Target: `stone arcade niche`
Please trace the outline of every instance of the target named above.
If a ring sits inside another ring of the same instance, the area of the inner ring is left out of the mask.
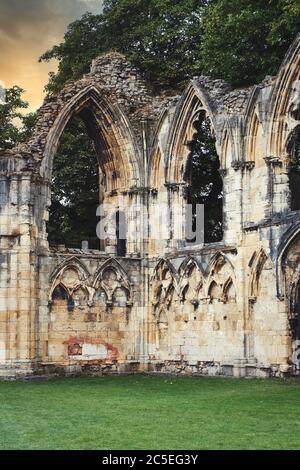
[[[190,154],[187,163],[184,178],[188,184],[187,193],[187,202],[193,206],[193,232],[196,228],[196,205],[200,204],[204,205],[204,237],[205,243],[220,242],[223,238],[223,182],[219,171],[220,163],[215,144],[215,139],[212,134],[211,127],[211,122],[204,110],[202,110],[193,124],[195,131],[193,138],[189,143]],[[191,243],[194,240],[186,240]]]
[[[212,257],[209,264],[210,269],[206,270],[193,258],[185,258],[178,270],[167,260],[161,260],[155,268],[151,283],[152,311],[152,320],[155,331],[156,349],[153,353],[158,361],[197,361],[201,358],[205,358],[209,351],[213,350],[216,357],[225,356],[230,357],[234,339],[239,333],[242,321],[237,310],[236,281],[233,267],[229,261],[221,252]]]
[[[127,355],[128,345],[131,340],[130,323],[132,307],[132,288],[128,276],[117,262],[108,260],[92,275],[83,263],[74,257],[64,262],[62,266],[54,273],[49,299],[48,348],[47,355],[49,361],[72,361],[79,364],[94,365],[111,365],[118,361],[123,361]]]

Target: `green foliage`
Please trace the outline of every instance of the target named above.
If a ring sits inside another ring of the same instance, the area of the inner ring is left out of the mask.
[[[57,58],[59,65],[58,72],[51,75],[47,90],[55,94],[70,80],[78,78],[89,70],[92,59],[112,49],[122,52],[140,69],[143,75],[156,89],[180,87],[190,77],[204,73],[214,78],[221,78],[238,86],[258,83],[268,74],[275,74],[289,46],[300,28],[300,0],[104,0],[104,14],[95,15],[87,14],[70,25],[62,43],[53,47],[42,56],[40,60],[49,61]],[[94,238],[94,223],[89,227],[89,221],[94,219],[96,173],[94,164],[95,160],[90,141],[83,134],[83,128],[68,127],[67,134],[55,161],[54,173],[61,172],[53,181],[53,203],[49,228],[51,242],[65,242],[70,246],[79,245],[83,238]],[[208,131],[208,124],[204,120],[197,129],[192,144],[186,174],[191,186],[189,197],[193,204],[204,204],[206,217],[205,240],[209,242],[220,240],[222,236],[222,181],[218,172],[219,164],[213,139]],[[93,188],[90,193],[84,188]]]
[[[260,82],[268,74],[276,74],[287,50],[300,28],[300,0],[216,0],[205,10],[203,21],[203,38],[201,50],[202,58],[202,69],[204,73],[214,78],[221,78],[235,85],[246,85]]]
[[[156,88],[176,87],[189,78],[202,72],[214,78],[221,78],[236,85],[258,83],[268,74],[275,74],[289,46],[300,29],[300,0],[104,0],[104,13],[100,15],[85,14],[81,19],[70,24],[63,42],[47,51],[40,60],[49,61],[56,58],[59,63],[58,73],[51,75],[47,89],[51,92],[58,92],[68,80],[76,79],[89,70],[92,59],[99,55],[112,49],[125,53],[132,62],[139,67],[145,78]]]
[[[96,235],[96,226],[99,221],[96,217],[96,211],[99,204],[99,176],[97,160],[92,142],[86,132],[85,126],[80,119],[74,118],[67,126],[53,163],[52,198],[52,204],[50,210],[50,222],[48,226],[49,241],[51,245],[64,244],[69,247],[80,248],[82,240],[88,240],[91,248],[99,249],[99,241]]]
[[[48,92],[56,92],[62,89],[66,82],[79,78],[85,73],[89,71],[92,60],[103,52],[107,51],[107,39],[105,38],[103,26],[103,16],[86,13],[82,18],[70,24],[64,38],[64,41],[60,44],[55,46],[42,55],[39,61],[49,61],[55,58],[58,62],[58,72],[50,74],[49,82],[46,88]]]
[[[37,118],[37,113],[33,112],[27,114],[22,116],[21,121],[22,119],[22,125],[20,129],[19,130],[19,136],[20,142],[27,142],[30,138],[36,124]]]
[[[0,104],[0,148],[6,149],[10,149],[20,143],[25,141],[29,138],[37,116],[32,112],[26,116],[21,113],[21,109],[25,109],[28,107],[28,103],[22,100],[22,95],[24,90],[19,87],[15,86],[5,90],[6,94],[6,99],[4,104]]]
[[[202,10],[207,1],[183,0],[120,0],[120,1],[106,1],[106,33],[111,35],[110,43],[112,47],[122,51],[139,67],[146,78],[150,83],[158,88],[176,86],[189,77],[199,72],[200,45],[202,40],[201,25],[201,18]]]
[[[209,2],[206,0],[105,0],[103,15],[86,14],[79,20],[70,25],[62,43],[52,48],[43,55],[40,60],[47,61],[54,59],[59,60],[59,69],[57,74],[52,74],[47,91],[56,92],[62,88],[66,81],[77,78],[89,70],[91,60],[102,53],[114,49],[126,54],[133,63],[138,66],[145,78],[154,86],[158,88],[176,86],[189,77],[199,72],[200,62],[200,47],[202,38],[201,29],[201,18],[203,7]]]
[[[205,215],[204,238],[206,243],[211,243],[221,241],[223,236],[222,226],[223,216],[223,183],[219,171],[220,164],[215,145],[215,140],[211,135],[209,119],[205,117],[205,113],[193,124],[196,131],[189,145],[191,152],[188,159],[185,175],[185,180],[189,182],[188,202],[194,206],[194,213],[196,204],[204,205]]]

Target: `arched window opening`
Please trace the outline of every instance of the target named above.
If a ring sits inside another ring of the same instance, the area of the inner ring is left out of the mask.
[[[67,300],[68,298],[68,294],[66,290],[62,285],[58,285],[54,290],[52,294],[52,299],[53,301],[60,300]]]
[[[192,205],[193,215],[193,232],[195,232],[196,226],[196,204],[204,205],[204,237],[205,243],[212,243],[221,241],[223,237],[223,182],[219,171],[220,163],[215,144],[215,139],[212,134],[210,121],[203,110],[194,124],[195,132],[192,140],[189,144],[190,152],[185,170],[184,179],[188,184],[187,195],[187,203]],[[193,243],[193,240],[188,241]]]
[[[127,224],[126,217],[125,213],[121,211],[117,211],[116,216],[116,227],[117,249],[117,256],[121,257],[125,257],[127,252],[127,242],[126,238],[127,230]]]
[[[300,340],[300,281],[299,281],[296,287],[293,301],[291,318],[290,319],[290,326],[291,330],[292,338],[295,341]]]
[[[100,173],[93,140],[89,136],[84,122],[77,115],[67,124],[58,149],[53,162],[52,185],[52,204],[50,208],[49,221],[47,225],[49,245],[64,245],[70,248],[80,248],[83,241],[88,241],[90,249],[100,249],[100,242],[96,234],[96,226],[99,221],[95,214],[100,202],[99,190],[100,182]]]
[[[287,150],[290,157],[289,168],[289,176],[290,198],[290,207],[292,211],[300,210],[300,126],[297,126],[293,132],[288,144]]]

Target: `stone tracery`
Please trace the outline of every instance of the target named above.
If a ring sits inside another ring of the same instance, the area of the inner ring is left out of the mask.
[[[196,76],[181,97],[165,94],[154,96],[132,65],[121,54],[113,53],[96,59],[89,74],[77,82],[69,84],[58,96],[48,97],[39,113],[37,126],[30,142],[18,148],[0,154],[1,169],[0,302],[0,372],[5,376],[32,374],[38,369],[48,372],[58,367],[68,371],[76,369],[103,372],[153,371],[260,376],[285,374],[297,370],[290,362],[293,340],[298,339],[300,310],[299,207],[288,205],[289,185],[289,170],[298,160],[300,36],[291,48],[277,76],[251,89],[235,90],[222,81]],[[103,201],[112,207],[109,220],[120,210],[118,197],[122,195],[131,210],[127,228],[139,235],[141,229],[132,213],[134,205],[143,203],[145,232],[119,253],[117,231],[108,226],[108,240],[102,251],[86,249],[50,248],[47,239],[46,220],[51,197],[50,185],[52,160],[66,123],[75,115],[81,115],[95,141],[102,172]],[[183,218],[175,218],[177,207],[184,207],[187,185],[183,177],[189,152],[188,143],[194,134],[193,123],[203,111],[209,116],[221,165],[220,169],[224,183],[224,236],[222,241],[194,246],[186,245]],[[160,204],[168,205],[168,223],[165,232],[152,223],[149,206],[159,211]],[[148,240],[145,231],[160,235],[154,240]]]

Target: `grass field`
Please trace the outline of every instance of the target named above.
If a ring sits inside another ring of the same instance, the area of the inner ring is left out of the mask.
[[[54,380],[39,382],[0,382],[0,449],[63,449],[67,450],[82,449],[162,450],[247,449],[300,449],[300,383],[290,380],[240,380],[216,378],[130,376],[125,377],[83,378]]]

